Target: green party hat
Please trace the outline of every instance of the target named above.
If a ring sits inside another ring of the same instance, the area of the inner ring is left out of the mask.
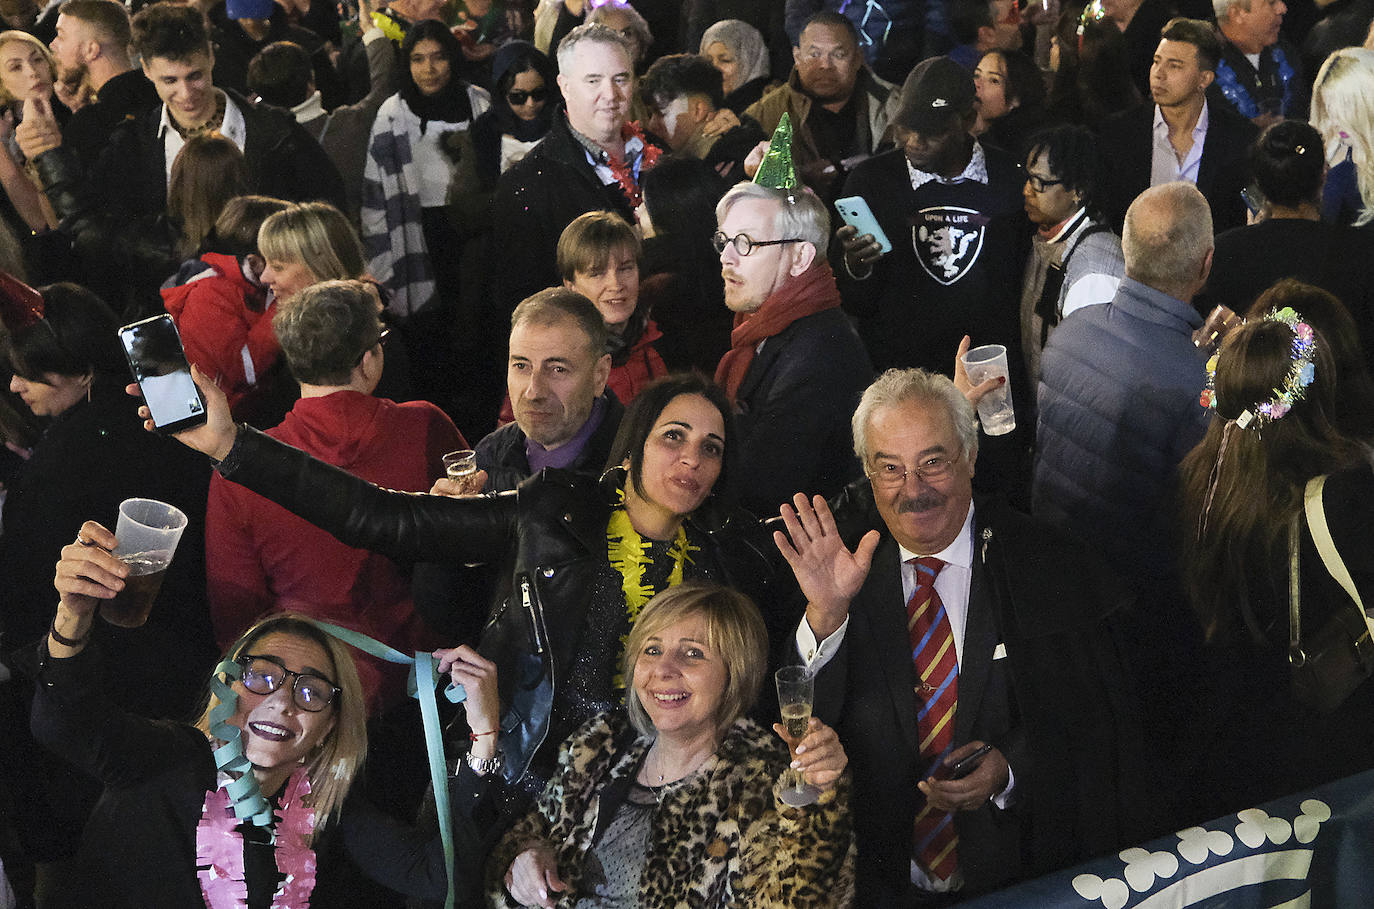
[[[788,113],[784,112],[771,138],[768,149],[753,180],[755,184],[789,192],[796,189],[799,185],[793,163],[791,147],[792,129]]]

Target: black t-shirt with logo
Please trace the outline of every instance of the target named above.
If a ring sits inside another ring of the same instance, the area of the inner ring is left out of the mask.
[[[985,148],[988,183],[969,180],[946,184],[934,179],[913,190],[904,154],[899,150],[879,155],[859,165],[847,178],[842,196],[863,196],[894,248],[875,264],[872,276],[863,282],[849,278],[837,243],[835,268],[847,310],[854,315],[876,369],[917,366],[949,375],[961,337],[969,333],[975,345],[998,342],[1007,346],[1012,359],[1019,362],[1019,307],[1025,257],[1029,248],[1030,227],[1022,206],[1023,173],[1011,157],[996,149]],[[1013,364],[1013,391],[1017,369]]]

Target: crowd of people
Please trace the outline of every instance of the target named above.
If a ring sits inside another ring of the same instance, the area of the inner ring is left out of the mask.
[[[0,909],[87,907],[713,906],[940,907],[1374,766],[1374,650],[1361,592],[1374,593],[1374,201],[1374,7],[1307,0],[885,0],[194,0],[15,0],[0,9],[0,591]],[[176,324],[199,395],[190,428],[158,427],[130,379],[119,327],[159,316]],[[175,505],[188,525],[143,624],[115,620],[115,606],[144,584],[120,556],[119,503],[136,497]],[[800,666],[814,693],[806,724],[782,723],[773,671]],[[1001,344],[1006,371],[971,379],[965,354]],[[445,455],[472,454],[475,472],[447,474]],[[1005,396],[1011,419],[980,418]]]

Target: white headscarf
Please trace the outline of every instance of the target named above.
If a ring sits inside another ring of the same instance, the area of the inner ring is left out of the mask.
[[[768,52],[761,34],[755,27],[744,21],[735,19],[717,21],[704,32],[700,43],[699,52],[704,55],[711,44],[718,42],[730,49],[739,63],[741,73],[740,86],[753,80],[771,75]]]

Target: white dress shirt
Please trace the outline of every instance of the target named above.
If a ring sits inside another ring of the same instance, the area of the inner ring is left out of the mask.
[[[185,141],[177,129],[173,127],[170,112],[164,103],[159,129],[164,145],[166,179],[170,185],[171,172],[176,156],[184,145]],[[223,122],[218,132],[233,142],[242,152],[245,148],[246,134],[246,124],[242,113],[231,98],[225,97],[226,104]]]
[[[1184,181],[1196,184],[1209,121],[1208,105],[1205,100],[1192,131],[1192,145],[1181,163],[1169,138],[1169,127],[1159,106],[1155,104],[1155,115],[1152,134],[1153,138],[1150,187],[1178,181]]]

